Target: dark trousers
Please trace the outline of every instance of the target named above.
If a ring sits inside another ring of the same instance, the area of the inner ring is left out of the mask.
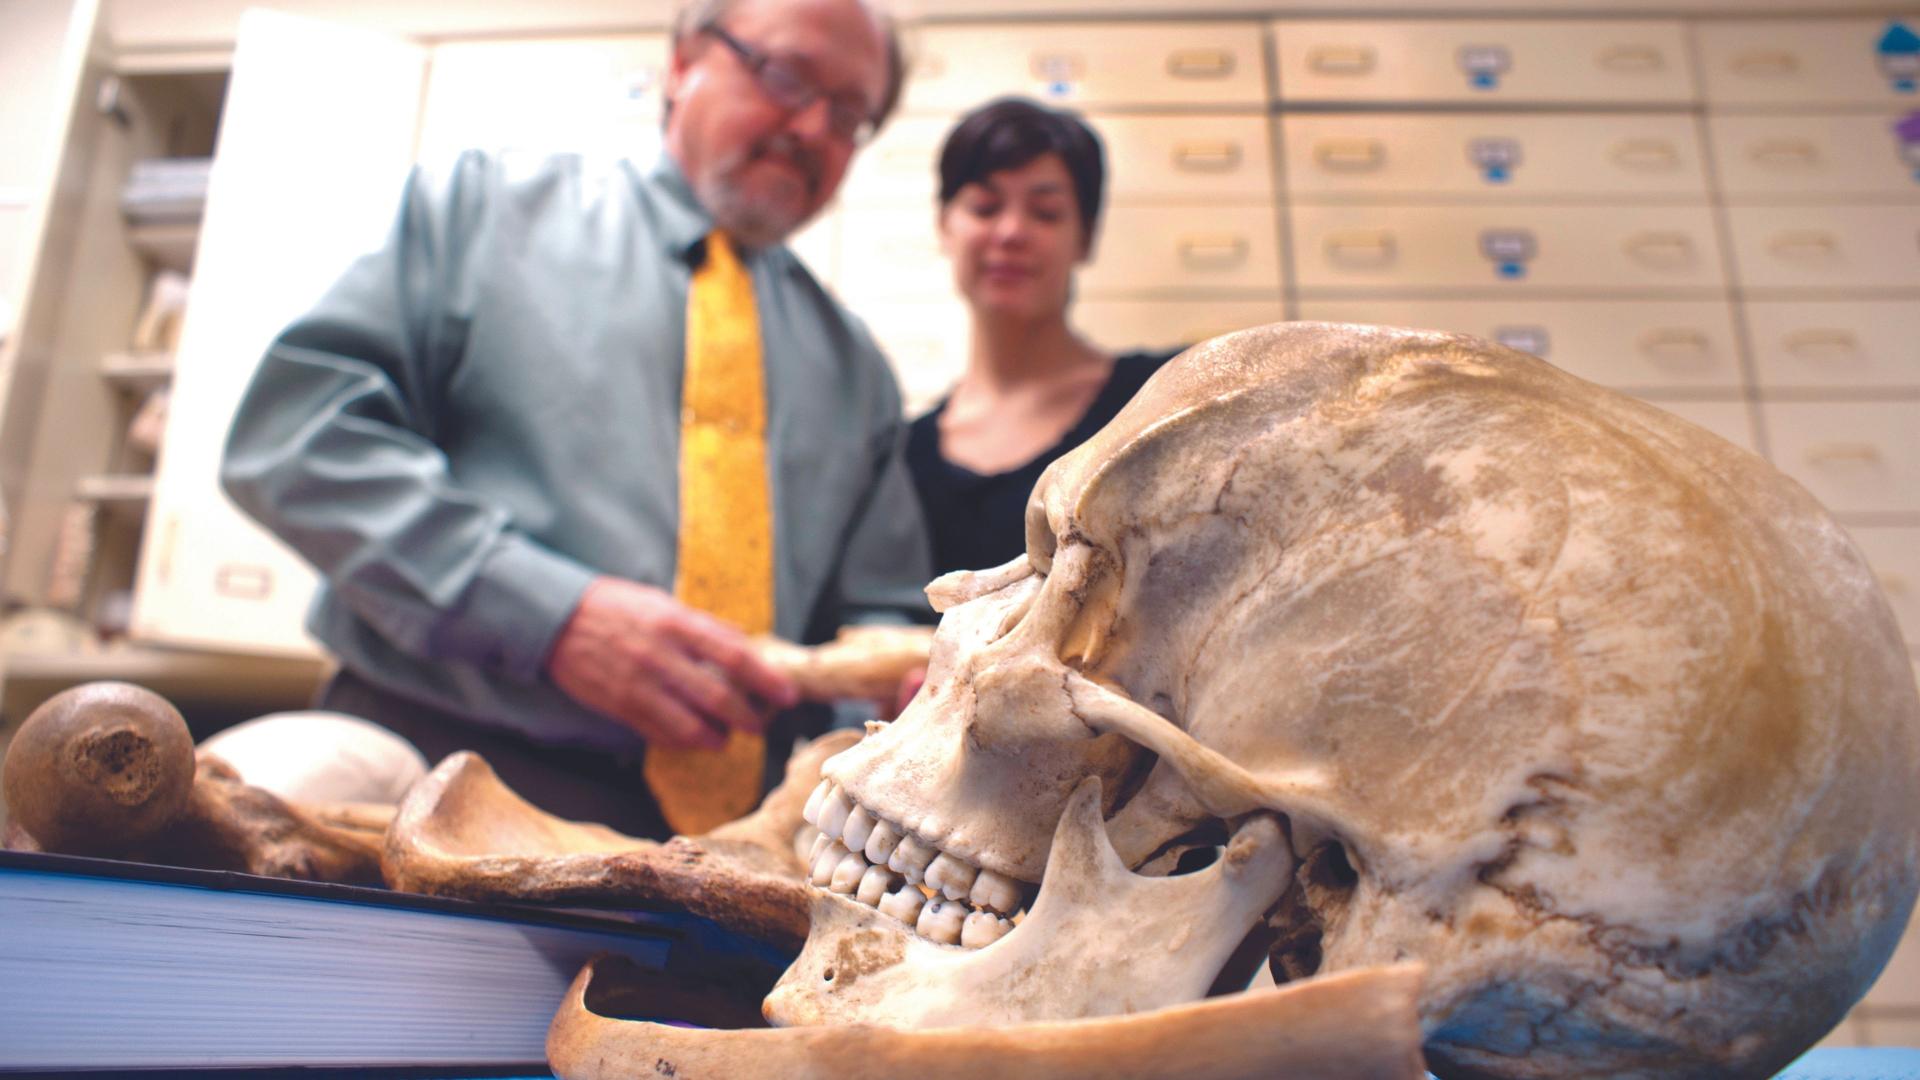
[[[343,669],[318,694],[315,707],[368,719],[408,739],[433,765],[455,751],[470,750],[483,757],[510,789],[546,812],[565,819],[604,824],[630,836],[659,839],[672,835],[642,778],[643,751],[630,754],[542,745],[507,730],[484,725],[388,691]],[[779,715],[767,734],[767,768],[762,791],[777,781],[797,734],[815,734],[825,729],[830,711],[805,706]]]

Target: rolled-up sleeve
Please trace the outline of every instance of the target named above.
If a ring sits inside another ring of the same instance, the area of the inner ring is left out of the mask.
[[[318,568],[339,600],[396,649],[424,660],[476,663],[523,682],[538,679],[550,647],[594,572],[518,531],[509,511],[460,485],[435,437],[441,394],[464,349],[475,246],[487,235],[487,172],[484,160],[469,156],[439,185],[417,170],[408,182],[401,212],[384,248],[356,262],[314,310],[287,329],[269,348],[239,406],[222,461],[222,485],[239,505]]]

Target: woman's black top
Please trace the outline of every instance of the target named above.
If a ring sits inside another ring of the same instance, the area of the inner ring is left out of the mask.
[[[984,476],[949,461],[941,454],[938,421],[949,401],[945,398],[912,423],[908,437],[907,460],[932,539],[934,573],[943,574],[958,569],[984,569],[1008,562],[1025,550],[1025,508],[1032,489],[1047,466],[1094,435],[1112,420],[1154,372],[1179,350],[1169,352],[1133,353],[1117,356],[1108,381],[1076,424],[1054,445],[1024,465],[1003,473]]]

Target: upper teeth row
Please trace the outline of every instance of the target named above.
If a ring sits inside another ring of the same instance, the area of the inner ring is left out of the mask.
[[[943,851],[853,802],[841,786],[823,779],[808,799],[802,816],[819,831],[803,830],[796,840],[796,854],[810,867],[812,884],[854,897],[914,926],[924,937],[971,946],[988,944],[1012,927],[1004,916],[1020,909],[1028,891],[1020,882],[997,872],[977,868],[964,860]],[[960,900],[982,910],[968,914]],[[925,894],[939,893],[926,903]]]

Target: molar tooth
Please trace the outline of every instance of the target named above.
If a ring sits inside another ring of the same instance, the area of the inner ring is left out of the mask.
[[[868,866],[863,856],[856,852],[848,852],[835,867],[830,878],[829,887],[832,892],[850,895],[856,891]]]
[[[924,877],[927,885],[942,892],[948,899],[958,901],[966,898],[975,881],[977,870],[969,864],[950,854],[942,853],[927,867]]]
[[[865,870],[856,890],[856,899],[865,904],[878,907],[890,889],[905,885],[904,879],[880,865],[872,865]]]
[[[826,797],[820,808],[818,826],[827,835],[837,838],[841,836],[852,807],[851,801],[843,788],[836,786]]]
[[[1008,920],[988,912],[976,911],[966,916],[961,930],[960,943],[966,948],[981,948],[998,940],[1013,928]]]
[[[980,869],[969,894],[969,900],[974,906],[992,909],[1003,914],[1012,912],[1020,906],[1023,891],[1017,881],[990,869]]]
[[[964,905],[935,897],[922,909],[916,922],[916,930],[922,937],[945,944],[959,944],[962,929]]]
[[[864,850],[869,861],[877,865],[886,865],[903,835],[899,827],[884,819],[879,819],[875,824],[866,842]]]
[[[887,863],[890,868],[906,877],[909,882],[919,883],[929,865],[939,853],[937,849],[911,834],[904,835]]]
[[[858,852],[863,850],[875,823],[875,817],[863,806],[855,805],[849,813],[842,834],[842,841],[849,850]]]
[[[902,884],[897,890],[886,893],[877,906],[880,911],[911,926],[915,926],[925,903],[925,897],[917,888],[910,884]]]
[[[815,859],[811,869],[811,883],[816,886],[825,887],[831,883],[834,872],[848,851],[836,841],[830,841]]]
[[[831,781],[823,778],[809,796],[803,810],[803,818],[806,822],[817,826],[819,818],[819,812],[826,798],[834,786]]]

